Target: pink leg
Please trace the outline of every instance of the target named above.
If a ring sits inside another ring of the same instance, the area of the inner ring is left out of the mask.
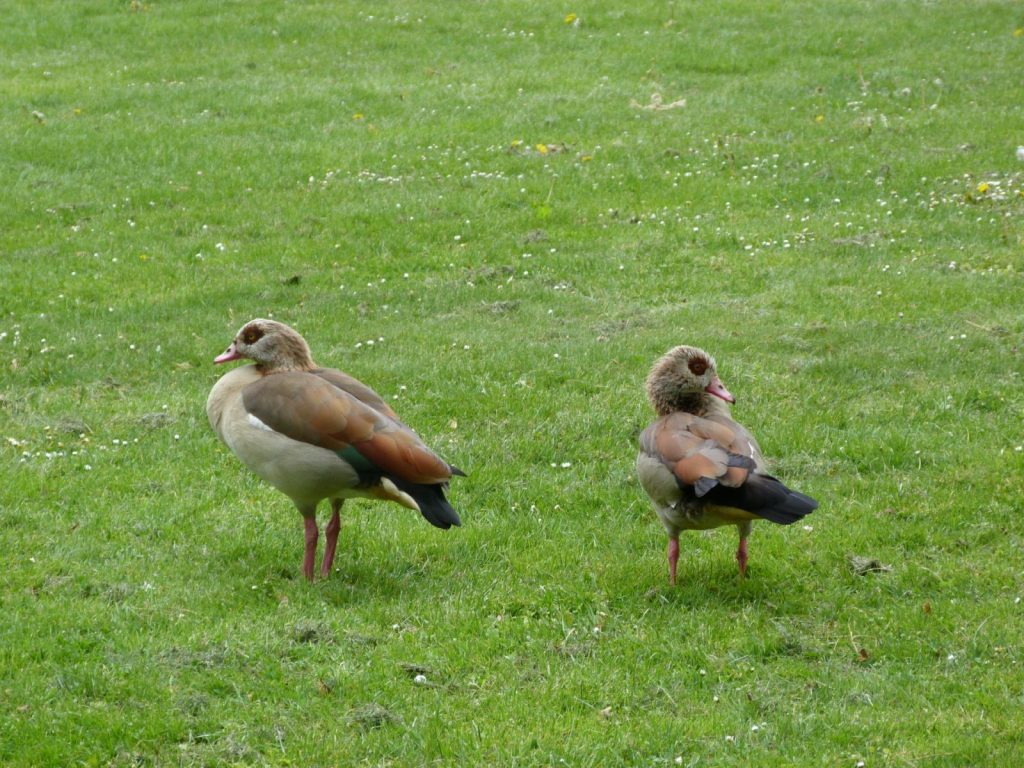
[[[332,515],[324,530],[325,536],[325,549],[320,574],[323,579],[329,576],[332,567],[336,549],[337,540],[340,529],[340,509],[344,500],[339,499],[331,501],[332,509]]]
[[[312,581],[314,576],[314,568],[317,543],[319,534],[317,526],[315,514],[310,516],[304,516],[305,551],[302,568],[304,576],[307,580]]]
[[[747,566],[748,557],[747,544],[747,539],[741,536],[736,554],[736,558],[738,563],[741,578],[745,577]]]
[[[670,572],[670,584],[675,586],[677,574],[677,564],[679,556],[679,545],[678,538],[670,538],[668,543],[667,552],[667,556]]]

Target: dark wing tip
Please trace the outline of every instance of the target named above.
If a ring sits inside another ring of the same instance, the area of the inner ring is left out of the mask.
[[[705,495],[718,485],[718,481],[716,479],[703,476],[695,483],[694,487],[695,495],[699,498]]]
[[[426,520],[435,527],[446,530],[453,526],[458,527],[462,526],[461,520],[457,512],[444,500],[440,503],[429,501],[424,504],[425,499],[421,498],[417,499],[421,507],[421,513]]]
[[[449,468],[453,476],[467,477],[468,476],[465,472],[458,468],[454,466],[449,464]]]
[[[744,468],[750,470],[756,469],[756,464],[752,458],[740,454],[730,453],[728,455],[728,466]]]
[[[808,512],[816,510],[819,506],[819,502],[814,498],[798,492],[791,491],[791,495],[801,501],[809,508]]]
[[[458,514],[445,497],[444,492],[444,484],[425,484],[410,482],[394,476],[388,478],[400,489],[411,496],[416,502],[423,517],[433,526],[446,530],[453,526],[461,527],[461,520]]]

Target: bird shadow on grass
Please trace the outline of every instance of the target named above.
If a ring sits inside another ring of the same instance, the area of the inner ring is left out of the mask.
[[[750,568],[746,577],[740,578],[733,567],[705,567],[695,565],[687,569],[680,568],[676,586],[671,585],[667,582],[653,586],[646,592],[645,597],[651,603],[699,610],[725,607],[748,607],[763,606],[775,611],[790,613],[801,613],[804,601],[802,593],[795,594],[780,573],[773,572],[771,568],[763,568],[756,572]]]
[[[275,570],[269,577],[278,583],[279,590],[305,599],[319,599],[334,607],[358,606],[370,603],[381,606],[435,599],[438,580],[445,579],[450,568],[426,551],[410,553],[408,557],[398,557],[386,562],[374,562],[372,557],[356,557],[346,560],[340,549],[331,574],[325,578],[319,577],[311,583],[306,581],[297,567],[289,565]]]
[[[317,591],[326,602],[336,607],[365,604],[369,600],[380,605],[403,602],[420,590],[418,586],[426,576],[423,569],[410,564],[397,564],[393,570],[386,573],[379,569],[355,564],[336,567],[328,578],[318,580],[311,585],[306,584],[300,585]],[[303,581],[300,576],[295,582]]]

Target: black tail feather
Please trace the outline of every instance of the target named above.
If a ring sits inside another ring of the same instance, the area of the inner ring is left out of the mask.
[[[447,529],[453,526],[461,526],[461,521],[458,514],[444,496],[444,484],[416,484],[396,478],[390,478],[395,485],[414,499],[418,505],[422,514],[427,521],[438,528]]]
[[[818,502],[807,495],[791,490],[775,478],[767,475],[751,474],[743,485],[738,488],[731,488],[719,484],[701,496],[701,500],[711,504],[744,510],[777,524],[788,525],[798,521],[818,508]]]

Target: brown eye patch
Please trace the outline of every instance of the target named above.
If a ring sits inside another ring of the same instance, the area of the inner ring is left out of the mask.
[[[250,345],[255,343],[263,337],[264,333],[260,328],[254,325],[250,325],[243,329],[241,336],[243,343]]]
[[[690,360],[688,364],[689,369],[695,376],[702,376],[707,370],[709,366],[708,361],[702,357],[697,357]]]

